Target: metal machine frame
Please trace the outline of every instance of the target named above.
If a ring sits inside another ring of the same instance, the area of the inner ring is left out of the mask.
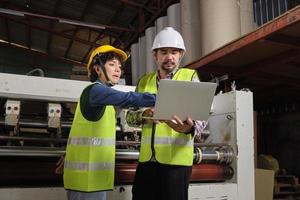
[[[232,91],[227,93],[217,95],[214,99],[212,108],[212,112],[210,116],[208,129],[210,133],[209,137],[205,141],[209,143],[226,143],[232,146],[236,155],[236,159],[232,164],[235,174],[231,180],[220,183],[191,183],[189,189],[189,199],[194,200],[255,200],[254,177],[254,153],[253,120],[253,97],[252,92],[244,91]],[[117,186],[114,191],[109,193],[109,199],[120,200],[131,199],[131,186],[126,185],[122,186]]]
[[[209,152],[210,144],[225,144],[233,149],[234,159],[231,165],[235,175],[229,180],[222,182],[194,182],[190,184],[189,193],[189,199],[206,200],[204,199],[219,200],[254,200],[254,150],[253,127],[253,99],[252,92],[246,91],[237,91],[233,91],[215,96],[209,120],[209,124],[206,130],[207,134],[204,144]],[[89,82],[27,76],[7,74],[0,73],[0,98],[5,99],[19,100],[26,99],[54,102],[55,104],[48,105],[48,114],[51,119],[48,123],[49,128],[56,128],[60,115],[55,114],[50,110],[60,110],[59,102],[76,102],[83,88],[87,86]],[[65,199],[65,192],[63,188],[37,188],[31,193],[28,188],[2,188],[0,191],[0,196],[15,200],[22,199],[29,199],[38,196],[46,200],[55,198],[56,199]],[[131,185],[117,185],[114,190],[108,193],[108,199],[121,200],[131,199]],[[134,91],[134,86],[119,86],[115,88],[124,91]],[[25,151],[23,152],[13,152],[29,156],[34,152]],[[219,159],[222,157],[222,151],[217,152],[213,155]],[[17,119],[16,113],[12,113],[13,125]],[[10,155],[10,151],[0,152],[1,157],[5,154]],[[57,156],[62,152],[56,152],[51,156]],[[15,102],[9,102],[16,106]],[[50,152],[44,152],[46,156]],[[39,151],[40,155],[44,153]],[[48,196],[50,192],[52,196]]]

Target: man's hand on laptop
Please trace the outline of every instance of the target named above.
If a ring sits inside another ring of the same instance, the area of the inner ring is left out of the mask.
[[[194,125],[193,120],[189,117],[184,121],[181,120],[178,116],[174,115],[172,120],[167,120],[162,122],[164,122],[170,127],[176,131],[178,132],[185,133],[189,133],[194,129]]]
[[[145,109],[142,115],[145,120],[145,123],[156,123],[156,124],[160,122],[157,120],[152,119],[152,118],[154,114],[154,108],[148,108],[146,109]]]

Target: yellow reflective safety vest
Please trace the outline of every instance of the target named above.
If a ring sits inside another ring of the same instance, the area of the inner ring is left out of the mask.
[[[68,141],[66,152],[64,168],[64,187],[67,189],[88,192],[100,191],[113,189],[114,183],[115,152],[115,134],[116,130],[115,125],[116,122],[115,117],[115,110],[113,106],[105,106],[103,115],[94,121],[90,121],[85,118],[82,113],[83,106],[80,106],[84,98],[88,98],[88,95],[83,96],[83,92],[78,103]],[[84,91],[90,87],[93,85],[89,85]]]
[[[139,162],[145,162],[150,161],[154,157],[159,163],[171,165],[190,166],[193,164],[193,137],[189,134],[180,133],[175,131],[171,128],[165,123],[153,124],[148,124],[143,125],[142,132],[141,146],[140,151]],[[137,88],[137,92],[142,92],[157,93],[157,73],[155,72],[146,75],[142,77],[138,84]],[[191,69],[181,68],[174,75],[172,79],[174,80],[191,81],[196,71]]]

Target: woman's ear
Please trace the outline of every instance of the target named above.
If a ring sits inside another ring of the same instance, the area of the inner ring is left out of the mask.
[[[101,75],[101,71],[102,71],[98,65],[94,65],[94,69],[96,73],[97,73],[100,78]]]

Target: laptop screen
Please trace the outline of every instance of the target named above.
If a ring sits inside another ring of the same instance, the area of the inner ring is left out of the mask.
[[[191,117],[194,120],[206,120],[208,119],[216,89],[217,85],[216,83],[201,82],[181,81],[162,79],[159,85],[155,106],[153,119],[166,120],[171,120],[174,115],[177,115],[183,122],[187,117]]]

